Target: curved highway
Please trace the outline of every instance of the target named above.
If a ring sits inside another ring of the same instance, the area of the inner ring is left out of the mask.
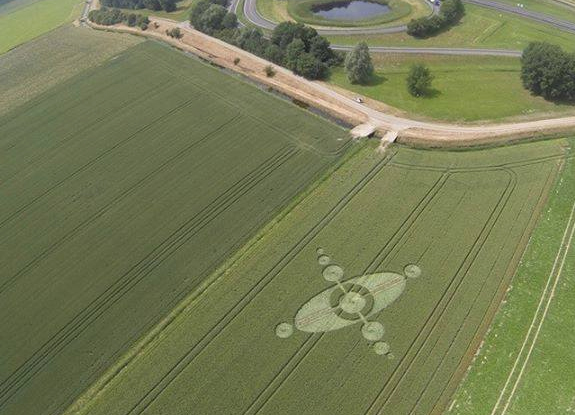
[[[515,15],[540,23],[546,24],[571,33],[575,33],[575,23],[563,20],[541,13],[529,11],[522,8],[489,0],[463,0],[467,3]],[[423,48],[401,47],[375,47],[369,49],[375,52],[387,52],[421,54],[469,55],[521,56],[521,52],[516,50],[488,49],[462,48]],[[389,34],[407,31],[407,25],[390,26],[346,28],[335,28],[317,29],[321,35],[358,35]],[[271,31],[278,24],[265,18],[257,11],[256,0],[244,0],[243,12],[247,20],[254,25]],[[230,9],[237,14],[241,0],[231,0]],[[343,50],[350,50],[353,46],[341,45],[333,45],[334,49]],[[433,6],[433,12],[437,14],[438,8]]]

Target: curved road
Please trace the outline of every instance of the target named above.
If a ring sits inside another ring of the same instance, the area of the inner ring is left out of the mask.
[[[562,30],[575,34],[575,23],[563,20],[544,14],[530,11],[515,6],[504,4],[490,0],[463,0],[468,3],[515,15],[541,23],[550,25]],[[521,56],[521,52],[513,50],[464,48],[421,48],[399,47],[370,47],[373,52],[388,52],[422,54],[472,55]],[[344,28],[335,28],[317,29],[321,35],[352,35],[389,34],[407,31],[407,25],[397,25],[399,26]],[[243,12],[247,20],[253,24],[264,29],[271,30],[278,24],[265,18],[257,11],[256,0],[244,0]],[[241,0],[231,0],[230,9],[237,13]],[[336,50],[350,50],[352,46],[340,45],[333,45]],[[433,9],[433,13],[437,13],[438,8],[430,5]]]

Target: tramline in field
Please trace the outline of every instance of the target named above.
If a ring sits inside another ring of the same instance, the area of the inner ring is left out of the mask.
[[[276,414],[425,414],[443,410],[479,342],[513,274],[540,211],[566,156],[560,141],[464,153],[419,151],[400,149],[382,158],[367,147],[332,175],[280,221],[211,278],[209,288],[195,294],[122,361],[123,370],[108,373],[104,390],[94,386],[67,414],[157,414],[161,413]],[[379,303],[377,286],[386,294]]]

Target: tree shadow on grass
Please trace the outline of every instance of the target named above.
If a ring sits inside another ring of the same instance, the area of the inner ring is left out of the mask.
[[[431,99],[436,98],[442,95],[442,92],[439,90],[435,88],[429,88],[422,97],[422,98],[427,99]]]

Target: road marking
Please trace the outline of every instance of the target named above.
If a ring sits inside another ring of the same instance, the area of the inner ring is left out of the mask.
[[[566,260],[575,231],[575,226],[573,226],[573,220],[575,216],[575,204],[574,202],[571,212],[560,246],[544,290],[542,294],[536,311],[519,353],[510,372],[505,384],[493,409],[490,415],[495,415],[501,404],[504,395],[518,366],[524,351],[528,344],[532,332],[535,327],[537,319],[544,303],[545,298],[554,276],[556,277],[546,303],[538,325],[528,351],[509,396],[507,398],[504,406],[501,415],[505,415],[518,386],[531,355],[553,298]]]

